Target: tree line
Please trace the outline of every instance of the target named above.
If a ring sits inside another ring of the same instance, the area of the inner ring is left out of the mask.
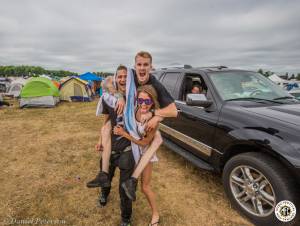
[[[28,66],[22,65],[20,66],[0,66],[0,77],[25,77],[43,75],[43,74],[48,75],[52,77],[58,77],[75,76],[73,75],[78,76],[78,73],[64,70],[47,70],[42,67],[38,66]],[[105,77],[113,75],[113,73],[107,72],[91,72],[98,76]],[[271,71],[263,71],[263,69],[259,69],[258,72],[266,77],[268,77],[273,74],[275,73]],[[292,74],[290,77],[288,73],[285,74],[286,79],[295,79],[300,80],[300,73],[296,74],[298,75]]]
[[[285,79],[289,80],[294,79],[300,80],[300,73],[296,73],[298,74],[296,76],[293,72],[290,77],[288,73],[289,72],[285,73],[284,78]],[[259,73],[266,77],[268,77],[272,75],[273,74],[275,73],[271,71],[263,71],[263,69],[259,69],[258,72]]]
[[[78,76],[78,73],[64,70],[47,70],[42,67],[38,66],[28,66],[22,65],[20,66],[0,66],[0,77],[26,77],[44,75],[42,74],[48,75],[51,77],[59,77],[74,76]],[[113,75],[112,73],[102,72],[92,72],[95,74],[102,77],[106,77],[109,75]]]
[[[91,72],[93,73],[97,75],[97,76],[104,77],[105,78],[109,76],[113,76],[114,74],[110,72]]]

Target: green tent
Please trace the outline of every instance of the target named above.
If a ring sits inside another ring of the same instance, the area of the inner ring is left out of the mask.
[[[54,85],[52,81],[46,78],[40,77],[36,77],[38,78],[33,78],[28,81],[23,88],[20,95],[22,99],[23,98],[34,97],[48,96],[52,96],[59,97],[59,92],[58,88]]]
[[[46,78],[40,77],[36,77],[38,78],[33,78],[28,81],[23,88],[20,95],[21,99],[20,100],[20,106],[21,108],[26,107],[54,107],[59,101],[59,92],[58,88],[54,85],[52,81]]]

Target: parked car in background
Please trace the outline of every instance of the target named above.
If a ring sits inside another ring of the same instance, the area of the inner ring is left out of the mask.
[[[230,69],[224,66],[195,68],[184,66],[185,67],[166,68],[153,71],[153,75],[163,84],[174,98],[180,115],[175,119],[167,118],[160,124],[160,130],[164,138],[164,144],[200,168],[221,173],[224,189],[232,205],[255,224],[260,225],[283,225],[275,216],[275,207],[281,200],[290,200],[297,208],[297,216],[289,224],[294,225],[299,225],[300,207],[299,201],[300,197],[299,187],[300,175],[300,102],[287,92],[263,76],[258,73],[250,71]],[[202,86],[203,92],[199,94],[191,94],[191,90],[195,81]]]
[[[289,91],[287,91],[297,99],[300,100],[300,88],[294,89],[296,88],[293,89]]]

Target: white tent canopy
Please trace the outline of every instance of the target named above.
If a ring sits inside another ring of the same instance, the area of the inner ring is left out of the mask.
[[[19,96],[21,91],[23,87],[26,82],[26,80],[22,78],[19,78],[15,80],[11,82],[11,83],[8,90],[7,95],[8,95],[12,96],[17,97]]]
[[[277,75],[275,74],[273,74],[268,77],[270,80],[271,80],[275,83],[282,86],[288,84],[289,82],[290,81],[281,78]]]

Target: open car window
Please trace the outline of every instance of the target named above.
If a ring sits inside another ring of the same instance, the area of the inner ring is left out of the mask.
[[[207,87],[201,75],[197,74],[186,74],[184,79],[183,86],[183,91],[181,99],[182,101],[186,101],[187,94],[193,93],[205,94],[206,96],[207,91]]]

